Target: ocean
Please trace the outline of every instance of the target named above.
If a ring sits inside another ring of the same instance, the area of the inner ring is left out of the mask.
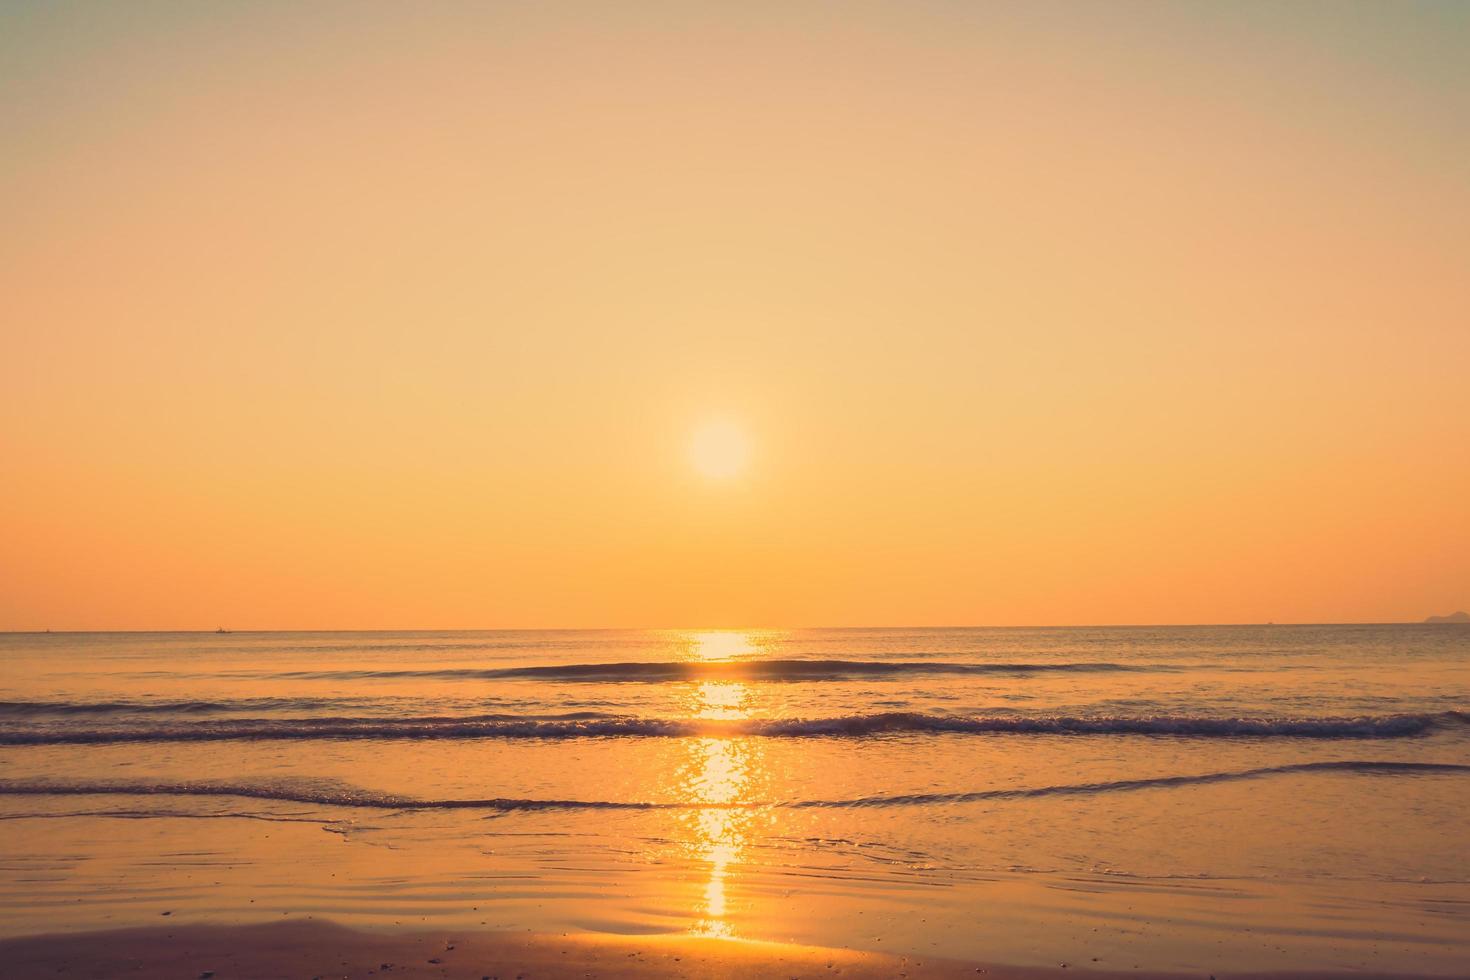
[[[1470,626],[1354,625],[1106,628],[0,634],[0,935],[181,921],[244,922],[306,916],[381,927],[700,934],[1046,965],[1202,969],[1226,959],[1235,969],[1470,971]]]

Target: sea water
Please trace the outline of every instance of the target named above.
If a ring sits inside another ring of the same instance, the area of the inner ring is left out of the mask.
[[[1385,969],[1454,973],[1470,971],[1470,631],[1453,624],[1164,628],[0,634],[0,931],[9,934],[187,921],[255,921],[307,915],[373,927],[699,933],[1020,963],[1183,969]]]

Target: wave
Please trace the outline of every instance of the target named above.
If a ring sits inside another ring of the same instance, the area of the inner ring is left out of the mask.
[[[801,801],[782,804],[790,808],[835,808],[915,805],[976,802],[1056,796],[1083,795],[1201,785],[1258,779],[1272,776],[1317,773],[1343,773],[1396,776],[1413,775],[1470,775],[1470,764],[1342,760],[1290,764],[1201,774],[1167,776],[1026,788],[985,790],[969,792],[910,794],[866,797],[847,800]]]
[[[46,700],[0,700],[0,718],[8,716],[26,717],[43,715],[182,714],[202,714],[244,711],[313,710],[362,703],[356,699],[332,698],[300,698],[260,697],[216,701],[195,699],[151,699],[94,701]]]
[[[332,806],[401,810],[475,810],[508,811],[564,810],[656,810],[807,809],[890,807],[1031,799],[1052,796],[1088,795],[1213,784],[1296,774],[1340,773],[1377,776],[1470,775],[1470,764],[1343,760],[1304,763],[1217,772],[1047,786],[992,789],[967,792],[890,795],[831,800],[688,802],[617,801],[529,798],[429,799],[383,793],[342,785],[314,786],[298,784],[261,785],[215,782],[138,782],[116,781],[76,782],[0,780],[0,796],[80,796],[113,795],[182,797],[231,797]]]
[[[811,681],[934,674],[1021,674],[1063,672],[1120,672],[1174,670],[1178,667],[1107,662],[965,663],[937,661],[886,662],[831,659],[772,659],[760,660],[586,663],[496,668],[451,668],[293,671],[249,675],[280,678],[343,680],[409,678],[469,679],[537,679],[559,681],[608,682],[655,682],[724,679],[776,681]]]
[[[565,739],[597,737],[861,737],[893,734],[936,735],[1170,736],[1204,738],[1266,738],[1356,739],[1411,737],[1470,721],[1470,715],[1453,710],[1445,713],[1346,717],[1244,718],[1185,716],[990,716],[972,717],[896,712],[813,719],[729,719],[606,717],[584,711],[552,717],[486,715],[472,717],[239,719],[88,729],[42,728],[0,729],[0,745],[104,744],[130,742],[186,742],[236,740],[387,739]]]
[[[121,715],[125,716],[222,714],[249,711],[305,711],[347,708],[361,709],[376,700],[369,698],[259,697],[221,700],[142,700],[83,701],[53,700],[0,701],[0,717],[20,717],[94,715]],[[470,721],[545,719],[585,719],[614,717],[604,712],[578,711],[552,714],[522,715],[503,713],[466,716]],[[365,718],[342,719],[367,723],[379,719]],[[474,699],[478,704],[495,703],[496,699]],[[288,721],[306,721],[311,719],[284,719]],[[265,723],[260,721],[249,721],[252,725]]]

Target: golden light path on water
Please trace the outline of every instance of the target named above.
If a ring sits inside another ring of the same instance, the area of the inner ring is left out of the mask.
[[[707,631],[688,634],[688,640],[691,659],[699,660],[721,660],[748,656],[758,651],[754,636],[750,633],[738,631]]]
[[[760,774],[761,750],[753,739],[704,737],[691,740],[678,792],[690,803],[716,804],[715,808],[690,810],[689,823],[691,857],[707,865],[707,878],[691,929],[693,934],[719,938],[734,938],[735,932],[730,920],[727,880],[733,866],[739,862],[759,818],[757,811],[728,807],[733,803],[749,802]],[[753,704],[751,686],[738,680],[703,681],[692,687],[689,706],[691,717],[723,720],[748,718]],[[691,653],[696,660],[719,660],[754,652],[750,635],[736,632],[712,632],[691,635]]]

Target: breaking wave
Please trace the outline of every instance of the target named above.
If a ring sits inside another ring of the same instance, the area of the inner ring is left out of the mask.
[[[1273,718],[1182,716],[959,716],[896,712],[809,719],[727,719],[610,717],[587,711],[551,716],[485,715],[466,717],[367,718],[325,717],[270,719],[233,719],[129,725],[103,728],[0,728],[0,745],[101,744],[131,742],[187,742],[228,740],[391,739],[570,739],[596,737],[858,737],[890,735],[1170,736],[1204,738],[1265,738],[1352,739],[1413,737],[1450,725],[1463,725],[1470,717],[1461,711],[1438,713],[1348,717],[1295,717]]]
[[[359,703],[356,699],[342,698],[259,697],[225,700],[186,699],[124,699],[99,701],[43,700],[0,700],[0,718],[58,715],[206,714],[245,711],[314,710]]]
[[[537,679],[555,681],[610,682],[655,682],[724,679],[772,681],[812,681],[942,674],[1021,674],[1067,672],[1125,672],[1178,670],[1177,666],[1124,664],[1112,662],[959,663],[940,661],[889,662],[868,660],[812,659],[766,659],[752,660],[630,662],[557,664],[499,668],[368,669],[291,671],[249,675],[281,678],[341,680],[411,678],[467,679]]]
[[[1346,760],[1313,762],[1207,773],[1033,787],[1004,788],[964,792],[872,796],[849,799],[733,802],[662,802],[519,798],[429,799],[375,792],[342,785],[313,786],[304,784],[257,785],[216,782],[138,782],[116,781],[76,782],[0,780],[0,796],[81,796],[114,795],[175,797],[231,797],[332,806],[401,810],[476,810],[499,811],[573,810],[697,810],[774,808],[795,809],[893,807],[1012,800],[1171,788],[1267,778],[1280,775],[1333,773],[1380,776],[1470,775],[1470,764]]]

